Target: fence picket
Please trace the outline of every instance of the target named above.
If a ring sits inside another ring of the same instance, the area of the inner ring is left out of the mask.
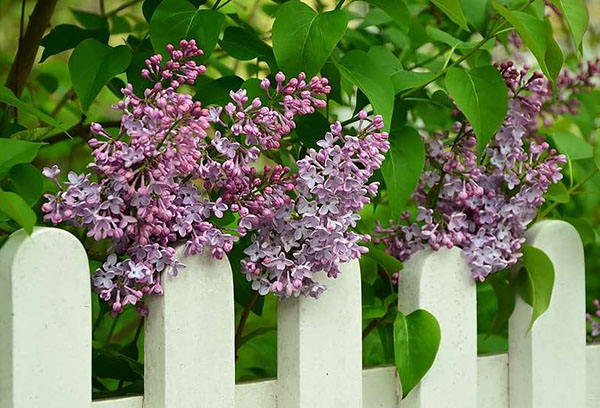
[[[340,266],[342,273],[335,279],[326,279],[321,274],[320,279],[326,282],[327,288],[318,301],[301,297],[282,300],[279,304],[278,317],[278,408],[362,408],[362,395],[361,282],[359,261],[352,261]]]
[[[91,297],[88,260],[84,249],[77,239],[68,232],[52,228],[36,228],[30,237],[22,230],[13,234],[0,250],[0,408],[79,408],[89,406],[91,399]]]
[[[509,326],[509,387],[511,408],[586,407],[586,387],[585,374],[586,370],[585,339],[585,276],[583,247],[577,231],[568,223],[561,221],[542,221],[531,228],[527,235],[529,243],[545,252],[552,261],[555,271],[555,284],[549,308],[536,322],[528,334],[527,330],[531,316],[531,307],[519,298]]]
[[[176,277],[169,276],[163,277],[164,295],[152,299],[149,303],[150,314],[146,322],[144,347],[145,355],[145,383],[144,408],[163,408],[167,407],[188,408],[208,407],[233,408],[235,404],[234,319],[233,280],[228,259],[218,261],[209,256],[188,256],[180,259],[188,267]]]
[[[399,285],[399,310],[406,315],[417,309],[424,309],[436,316],[441,328],[441,342],[438,354],[433,365],[421,382],[402,403],[402,408],[477,408],[477,342],[476,289],[468,267],[460,249],[456,248],[449,250],[444,248],[436,252],[427,249],[418,253],[405,263],[405,268],[402,272]]]

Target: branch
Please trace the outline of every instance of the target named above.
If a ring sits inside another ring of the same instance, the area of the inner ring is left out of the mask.
[[[19,45],[15,59],[7,78],[6,82],[6,86],[13,91],[16,96],[20,97],[24,88],[34,63],[37,53],[39,47],[39,43],[50,23],[51,18],[58,0],[38,0],[31,16],[22,40]]]
[[[241,344],[242,337],[245,325],[250,314],[252,308],[258,298],[259,293],[255,291],[242,312],[240,319],[235,335],[235,358],[237,361],[238,355],[238,351]]]
[[[82,137],[86,140],[89,139],[90,131],[90,124],[77,123],[78,124],[69,129],[67,132],[63,132],[50,137],[44,140],[45,143],[54,143],[69,139],[70,139],[69,135],[73,137]],[[99,122],[105,128],[109,128],[120,127],[120,121],[117,120],[113,121]]]

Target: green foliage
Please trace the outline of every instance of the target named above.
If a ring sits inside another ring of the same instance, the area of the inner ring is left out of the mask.
[[[289,1],[279,7],[273,26],[273,48],[279,66],[286,75],[296,75],[300,72],[305,72],[308,77],[318,73],[346,31],[347,19],[346,13],[338,10],[322,13],[318,13],[307,5],[299,1]]]
[[[131,52],[126,46],[122,45],[113,48],[103,44],[94,39],[87,39],[80,43],[73,52],[69,60],[69,70],[73,86],[80,100],[83,111],[87,111],[90,106],[103,87],[116,75],[126,70],[131,60]]]
[[[468,31],[467,21],[462,8],[461,4],[459,0],[430,0],[438,7],[454,22],[459,26],[465,30]]]
[[[551,261],[543,251],[530,245],[526,244],[522,247],[523,256],[522,261],[524,268],[519,273],[517,280],[517,289],[524,301],[532,307],[532,315],[528,330],[530,330],[536,320],[548,309],[550,302],[554,285],[554,267]]]
[[[446,75],[446,85],[450,94],[469,121],[476,135],[480,155],[485,147],[500,127],[505,117],[508,105],[508,99],[507,90],[501,75],[496,69],[490,66],[484,66],[468,71],[457,68],[450,68]]]
[[[422,138],[414,128],[404,126],[397,129],[392,129],[390,136],[390,149],[382,166],[382,171],[386,185],[390,207],[394,216],[397,217],[401,214],[409,198],[419,181],[425,160],[425,150],[423,144]]]
[[[393,110],[394,100],[394,87],[390,79],[379,67],[365,52],[358,50],[353,50],[344,55],[344,56],[337,65],[341,75],[357,87],[367,96],[375,111],[382,115],[387,129],[389,129]]]
[[[442,335],[439,324],[433,315],[425,310],[419,309],[407,315],[398,312],[394,326],[394,342],[395,360],[402,388],[402,397],[405,398],[424,376],[432,365],[437,354]]]
[[[204,52],[203,60],[207,60],[214,49],[219,37],[225,19],[222,13],[208,9],[198,9],[186,0],[163,0],[154,11],[150,23],[150,38],[155,51],[167,56],[166,49],[167,44],[177,44],[182,40],[195,39],[198,45]]]

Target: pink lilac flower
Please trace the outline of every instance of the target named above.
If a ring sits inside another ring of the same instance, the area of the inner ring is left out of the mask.
[[[285,137],[295,128],[295,119],[325,106],[321,97],[331,91],[326,78],[307,79],[303,73],[287,81],[281,72],[275,76],[276,86],[272,89],[268,80],[262,81],[267,103],[258,98],[249,100],[245,89],[230,92],[231,102],[223,106],[206,107],[178,88],[185,84],[192,84],[206,69],[193,61],[203,53],[192,40],[180,42],[178,50],[169,45],[170,60],[163,63],[160,54],[149,58],[141,75],[155,83],[140,99],[129,84],[122,90],[124,98],[113,107],[122,114],[118,136],[112,136],[98,123],[91,124],[91,132],[97,136],[89,141],[94,161],[88,166],[94,175],[69,173],[66,182],[60,183],[58,167],[44,169],[44,174],[58,185],[59,193],[46,195],[45,220],[56,224],[64,221],[87,230],[87,235],[95,240],[109,240],[111,250],[106,262],[92,275],[93,286],[100,297],[111,305],[114,314],[120,313],[126,305],[134,305],[140,313],[146,313],[143,296],[162,294],[163,273],[175,275],[185,267],[175,259],[175,248],[183,243],[186,254],[208,254],[221,260],[239,238],[249,234],[262,251],[249,280],[258,275],[261,294],[270,290],[280,295],[289,295],[289,282],[294,285],[294,293],[317,294],[324,287],[313,282],[312,273],[325,269],[331,277],[337,274],[335,263],[355,258],[362,252],[357,243],[363,237],[349,231],[358,219],[356,213],[368,200],[364,194],[375,195],[377,185],[366,185],[367,180],[383,159],[381,153],[387,149],[386,134],[376,132],[383,125],[377,116],[355,136],[342,136],[339,124],[334,126],[318,152],[311,150],[308,157],[298,162],[299,174],[291,174],[289,167],[265,165],[259,172],[256,163],[262,153],[281,148]],[[317,183],[311,182],[305,174],[316,170],[320,176]],[[326,260],[320,248],[336,255]],[[341,146],[332,146],[339,139]]]
[[[443,145],[449,134],[437,133],[428,138],[426,145],[426,165],[413,196],[417,206],[417,213],[414,222],[408,212],[384,228],[380,223],[376,228],[375,243],[383,243],[389,253],[403,260],[427,246],[435,250],[457,246],[463,249],[474,279],[484,280],[488,275],[514,265],[519,260],[527,226],[535,217],[550,186],[562,179],[561,167],[566,161],[565,156],[560,155],[545,142],[537,132],[539,120],[550,118],[543,111],[561,113],[561,109],[553,111],[543,108],[552,102],[551,88],[547,80],[538,72],[528,77],[527,69],[517,70],[512,63],[502,63],[499,68],[506,82],[511,97],[505,121],[484,151],[483,159],[478,161],[475,135],[468,123],[456,124],[454,130],[458,134],[449,148]],[[558,98],[558,105],[569,105],[568,99]],[[588,80],[585,74],[579,81],[585,86]],[[563,83],[569,88],[574,83],[565,79]],[[567,74],[560,77],[570,78]]]
[[[594,313],[586,313],[587,331],[587,339],[588,343],[594,343],[600,341],[600,302],[597,298],[593,301]]]
[[[360,218],[357,213],[377,194],[378,182],[367,184],[375,169],[379,169],[389,146],[387,133],[381,131],[383,124],[381,116],[375,116],[372,122],[366,121],[366,112],[361,112],[357,135],[343,135],[340,123],[334,124],[322,140],[318,142],[319,150],[309,149],[307,157],[298,161],[298,174],[296,180],[297,199],[286,201],[258,219],[258,233],[252,237],[252,243],[245,251],[247,258],[242,261],[242,269],[253,288],[263,295],[271,291],[281,297],[304,295],[318,297],[326,287],[316,279],[315,273],[322,271],[335,278],[339,273],[339,264],[359,257],[367,249],[359,246],[359,242],[370,238],[351,231]]]

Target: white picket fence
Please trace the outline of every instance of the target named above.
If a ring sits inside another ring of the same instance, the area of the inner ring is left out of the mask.
[[[556,269],[556,284],[550,307],[529,333],[525,333],[532,309],[520,301],[510,322],[509,354],[478,357],[476,339],[476,292],[460,250],[423,251],[406,264],[400,284],[399,309],[406,313],[418,308],[427,309],[438,318],[442,331],[441,349],[430,372],[405,400],[400,401],[400,387],[394,367],[361,369],[361,288],[358,262],[342,265],[343,272],[337,280],[328,280],[328,289],[320,299],[289,299],[278,304],[278,379],[236,385],[234,378],[234,310],[232,274],[228,262],[202,257],[185,258],[188,268],[176,278],[166,278],[164,296],[152,300],[145,330],[145,396],[91,402],[91,307],[89,273],[86,254],[78,240],[67,232],[51,228],[37,228],[30,238],[22,231],[15,233],[0,251],[0,408],[399,408],[600,408],[600,347],[585,346],[584,301],[585,297],[583,248],[575,228],[560,221],[545,221],[531,228],[528,241],[548,253]]]

